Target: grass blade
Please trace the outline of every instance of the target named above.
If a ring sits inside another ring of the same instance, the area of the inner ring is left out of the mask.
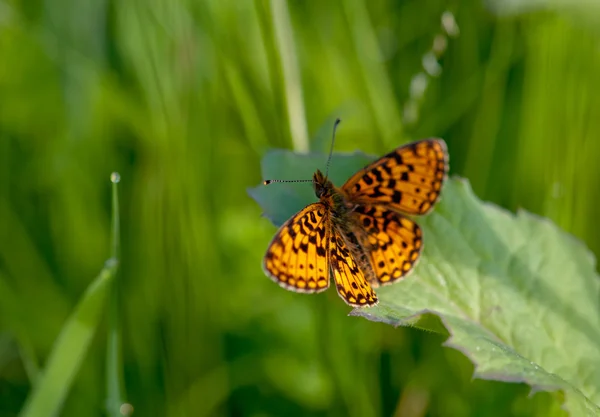
[[[84,359],[88,351],[89,346],[101,320],[107,296],[118,267],[118,261],[115,255],[118,250],[118,202],[116,198],[116,182],[113,177],[113,238],[112,257],[106,262],[104,267],[96,278],[86,290],[73,312],[67,320],[54,344],[45,368],[33,390],[27,399],[21,413],[21,417],[33,417],[52,416],[58,414]],[[113,372],[110,368],[117,366],[119,361],[109,362],[109,399],[120,399],[120,385],[112,380]],[[112,331],[109,340],[109,348],[118,339],[112,336]],[[113,350],[118,352],[117,347]]]

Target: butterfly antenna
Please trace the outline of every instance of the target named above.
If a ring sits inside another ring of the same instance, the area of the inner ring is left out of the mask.
[[[269,185],[269,184],[277,182],[278,183],[287,183],[306,182],[310,182],[314,181],[312,179],[296,180],[282,180],[274,179],[272,180],[264,180],[263,183],[265,185]]]
[[[334,150],[335,135],[337,127],[341,121],[338,117],[334,123],[332,139],[331,146],[327,162],[326,169],[326,173],[325,178],[327,178],[330,163],[332,156],[333,148]],[[264,185],[268,185],[272,183],[292,183],[309,182],[313,182],[313,179],[296,180],[285,180],[274,179],[270,180],[264,180],[263,183]]]
[[[337,127],[341,121],[341,119],[337,118],[334,124],[332,138],[331,146],[326,166],[326,171],[325,178],[328,178],[328,173],[330,162],[331,160],[334,147],[335,137]]]

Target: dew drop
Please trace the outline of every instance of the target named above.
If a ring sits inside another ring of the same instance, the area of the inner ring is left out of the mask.
[[[120,182],[120,175],[118,172],[114,172],[112,173],[110,178],[112,183],[116,183],[115,184]]]
[[[133,413],[134,409],[132,405],[128,403],[123,403],[120,407],[119,412],[120,410],[121,415],[125,416],[129,416]]]

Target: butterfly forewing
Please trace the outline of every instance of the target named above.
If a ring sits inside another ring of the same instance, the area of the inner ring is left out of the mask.
[[[341,188],[346,192],[353,202],[367,204],[384,204],[392,209],[413,215],[424,214],[431,210],[439,196],[448,171],[448,160],[446,144],[442,139],[427,139],[402,146],[369,165],[351,177]]]
[[[329,287],[329,272],[328,245],[330,230],[329,211],[322,203],[315,203],[306,207],[282,225],[269,246],[263,262],[265,272],[275,281],[285,288],[294,291],[312,293],[322,291]]]
[[[401,278],[411,271],[419,257],[422,246],[422,233],[420,227],[413,221],[406,217],[387,209],[383,206],[361,206],[356,207],[355,214],[357,223],[362,227],[361,232],[357,234],[359,241],[370,259],[370,263],[374,272],[375,282],[371,281],[373,286],[390,284]]]

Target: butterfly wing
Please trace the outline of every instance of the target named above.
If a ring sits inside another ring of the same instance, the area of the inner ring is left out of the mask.
[[[332,274],[333,275],[338,293],[343,300],[352,307],[364,307],[376,305],[378,301],[375,293],[368,281],[365,274],[370,271],[367,259],[361,260],[361,248],[354,242],[347,243],[347,240],[352,238],[334,227],[329,249]]]
[[[426,139],[402,146],[369,165],[351,177],[342,187],[353,202],[365,204],[383,204],[394,210],[413,215],[425,214],[430,211],[438,199],[448,171],[448,156],[446,144],[442,139]]]
[[[375,278],[371,282],[373,286],[390,284],[403,277],[411,271],[419,258],[422,246],[422,233],[420,227],[412,220],[381,205],[367,206],[359,205],[354,212],[355,220],[360,226],[360,232],[357,232],[357,238],[369,257]]]
[[[269,246],[263,262],[263,268],[267,275],[284,288],[293,291],[307,293],[313,293],[326,290],[329,286],[329,269],[328,246],[330,227],[329,213],[326,206],[319,202],[306,207],[284,223],[276,234]]]

